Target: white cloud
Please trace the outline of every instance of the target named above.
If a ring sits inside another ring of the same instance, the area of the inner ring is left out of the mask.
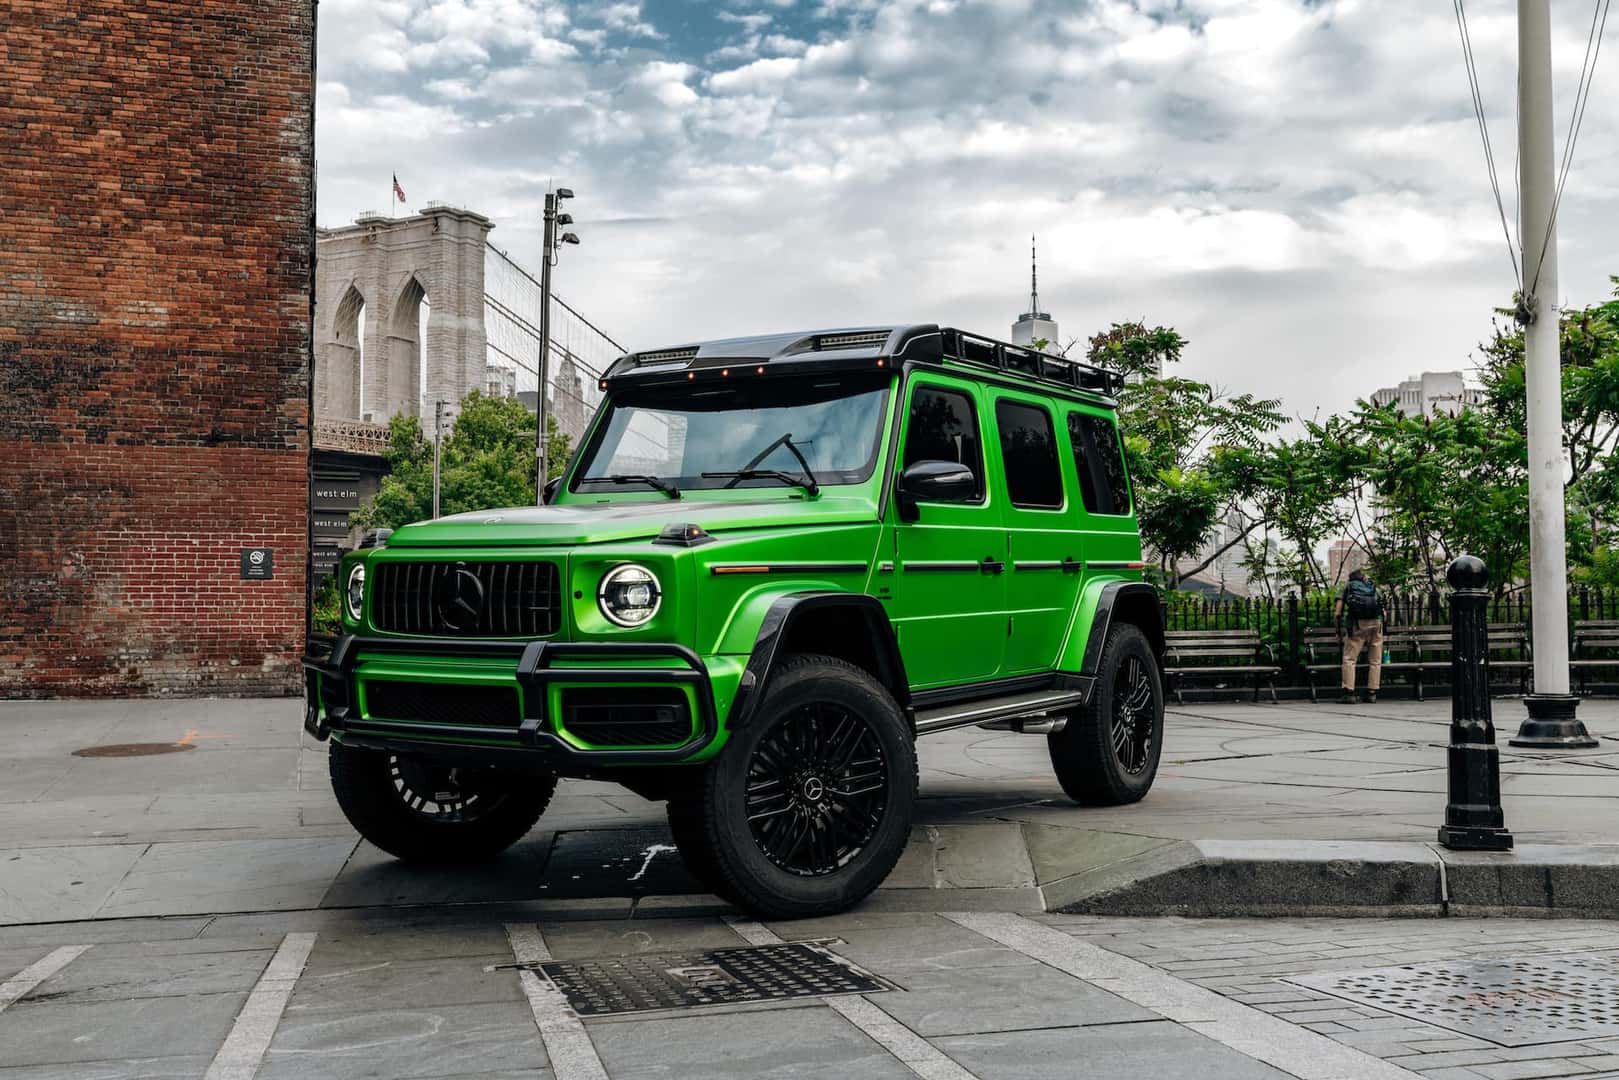
[[[537,0],[328,0],[322,4],[321,215],[331,222],[378,203],[376,178],[397,167],[415,195],[468,205],[496,215],[500,239],[521,258],[532,251],[537,197],[552,176],[574,187],[581,248],[569,252],[565,295],[634,346],[775,327],[905,319],[946,320],[1001,334],[1025,301],[1028,232],[1041,233],[1043,299],[1072,335],[1133,316],[1176,324],[1193,342],[1188,369],[1240,388],[1281,394],[1295,410],[1339,405],[1413,369],[1461,366],[1512,286],[1466,91],[1451,12],[1389,0],[829,0],[813,4],[727,2],[718,36],[694,42],[661,5]],[[1601,299],[1619,247],[1619,120],[1597,87],[1563,210],[1566,300]],[[1512,162],[1513,6],[1508,0],[1476,0],[1468,8],[1501,168]],[[1584,26],[1557,13],[1560,119],[1583,52]]]

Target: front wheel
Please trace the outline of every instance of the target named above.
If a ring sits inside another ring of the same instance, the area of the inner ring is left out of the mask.
[[[1120,805],[1140,801],[1152,787],[1160,758],[1164,715],[1164,695],[1160,668],[1145,634],[1135,625],[1123,624],[1110,628],[1103,651],[1097,682],[1088,705],[1072,714],[1064,729],[1047,737],[1053,769],[1064,791],[1081,805]]]
[[[917,787],[917,761],[909,724],[889,692],[866,671],[833,657],[805,654],[789,657],[773,674],[755,721],[734,735],[706,775],[701,816],[713,871],[722,882],[721,895],[756,915],[769,918],[809,917],[845,911],[875,890],[896,864],[908,841]]]
[[[403,860],[442,863],[479,861],[493,857],[526,835],[546,808],[558,784],[555,776],[500,773],[490,769],[465,769],[439,765],[420,758],[346,746],[334,740],[329,747],[329,774],[339,806],[360,835],[379,848]]]

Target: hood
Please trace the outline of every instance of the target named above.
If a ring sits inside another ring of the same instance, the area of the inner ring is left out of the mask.
[[[875,521],[877,509],[869,499],[836,497],[739,501],[687,498],[676,500],[619,502],[506,508],[460,514],[401,527],[387,540],[387,547],[519,546],[528,544],[566,546],[653,538],[669,523],[693,523],[712,533],[733,530]]]

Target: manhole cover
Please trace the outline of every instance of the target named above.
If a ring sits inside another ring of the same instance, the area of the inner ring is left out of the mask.
[[[581,1017],[819,996],[880,992],[890,989],[889,985],[823,948],[801,942],[686,953],[646,954],[565,962],[548,962],[538,966]]]
[[[87,757],[129,757],[148,756],[188,751],[196,748],[192,743],[130,743],[87,747],[72,752],[72,756]]]
[[[1284,980],[1341,998],[1506,1046],[1523,1046],[1619,1035],[1619,954],[1600,953],[1580,956],[1523,957],[1413,965],[1390,968],[1291,977]]]

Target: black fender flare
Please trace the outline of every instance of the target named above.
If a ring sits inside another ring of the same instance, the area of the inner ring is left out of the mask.
[[[795,622],[815,612],[833,608],[851,609],[857,614],[869,637],[869,647],[879,669],[873,674],[893,695],[907,719],[914,725],[914,716],[907,677],[895,634],[880,601],[870,595],[830,591],[807,591],[785,595],[773,601],[761,622],[754,645],[728,712],[727,730],[740,730],[753,721],[772,671],[785,654],[782,648]]]
[[[1128,622],[1140,626],[1146,634],[1161,668],[1164,660],[1165,646],[1165,631],[1159,593],[1155,587],[1144,582],[1112,582],[1103,587],[1098,598],[1084,654],[1081,674],[1095,679],[1101,675],[1100,664],[1108,633],[1115,622]]]

